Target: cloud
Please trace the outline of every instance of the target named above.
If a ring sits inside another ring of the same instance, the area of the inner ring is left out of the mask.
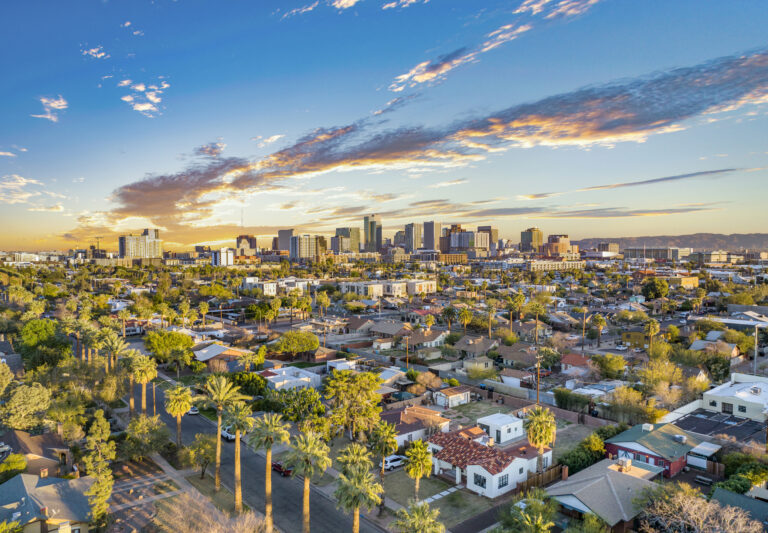
[[[194,154],[198,156],[219,157],[226,147],[226,144],[221,142],[212,142],[195,148]]]
[[[265,138],[261,136],[252,137],[251,140],[254,141],[262,141],[257,145],[261,148],[271,144],[285,137],[285,134],[278,134]]]
[[[44,114],[35,114],[29,115],[35,118],[43,118],[51,121],[52,122],[58,122],[58,115],[57,111],[62,111],[68,109],[68,103],[60,94],[57,98],[51,97],[41,97],[40,101],[44,109]]]
[[[396,111],[403,107],[413,100],[420,97],[422,95],[419,93],[414,93],[404,96],[399,96],[388,101],[385,106],[373,112],[373,116],[378,116]]]
[[[131,21],[127,21],[120,26],[126,28],[132,25]]]
[[[331,5],[336,8],[341,10],[350,8],[355,6],[359,2],[363,0],[332,0]]]
[[[441,188],[468,183],[468,180],[464,178],[461,178],[448,181],[444,181],[429,185],[428,188]]]
[[[293,16],[300,15],[310,12],[317,8],[319,4],[319,0],[317,0],[313,3],[301,7],[295,8],[285,13],[281,18],[281,20],[288,18]]]
[[[16,174],[4,175],[0,180],[0,203],[9,204],[19,204],[26,203],[32,198],[40,195],[40,191],[33,191],[29,190],[30,186],[39,186],[43,184],[36,180],[22,177]]]
[[[576,16],[584,13],[601,0],[525,0],[514,13],[519,14],[528,13],[532,15],[536,15],[543,14],[544,17],[550,19],[552,18]]]
[[[121,100],[129,104],[132,109],[152,119],[161,113],[162,96],[165,90],[170,87],[170,84],[164,80],[164,76],[159,76],[156,82],[152,83],[138,82],[134,83],[131,79],[124,79],[117,83],[118,87],[128,88],[131,93],[121,97]]]
[[[37,206],[28,208],[28,211],[37,212],[64,212],[63,204],[59,203],[51,206]]]
[[[82,55],[91,57],[97,59],[105,59],[111,57],[108,53],[104,51],[103,46],[99,45],[99,46],[93,48],[81,50]]]
[[[381,8],[384,10],[396,8],[405,8],[420,2],[421,1],[424,3],[428,3],[429,0],[395,0],[384,4]]]
[[[559,219],[563,218],[580,219],[632,218],[639,217],[650,217],[692,213],[713,210],[712,208],[704,206],[678,207],[663,209],[632,209],[621,207],[612,207],[576,210],[566,210],[560,211],[556,209],[522,207],[489,209],[470,212],[465,216],[481,218],[489,217],[493,218],[522,217],[544,219]]]
[[[0,157],[16,157],[16,154],[12,153],[13,152],[0,151]]]

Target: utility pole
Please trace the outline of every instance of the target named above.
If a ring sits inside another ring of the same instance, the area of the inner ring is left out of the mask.
[[[539,405],[540,380],[540,370],[541,360],[544,358],[540,352],[537,352],[536,359],[536,369],[537,373],[536,386],[536,404]]]
[[[753,370],[753,374],[757,375],[757,361],[759,349],[759,328],[768,326],[768,323],[755,323],[755,338],[754,357]],[[767,436],[768,434],[768,428],[767,430]],[[768,441],[767,443],[767,449],[768,447]]]

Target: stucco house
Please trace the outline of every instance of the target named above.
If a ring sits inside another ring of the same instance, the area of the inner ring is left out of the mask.
[[[410,406],[400,409],[384,411],[380,415],[382,421],[390,424],[394,424],[397,434],[397,441],[398,447],[403,447],[406,443],[424,439],[434,433],[440,432],[443,433],[448,432],[449,428],[450,420],[441,416],[439,411],[419,406]]]
[[[589,373],[590,369],[589,364],[589,358],[579,354],[573,353],[568,353],[561,358],[561,373],[571,376],[583,376]]]
[[[267,382],[268,387],[275,390],[292,389],[305,388],[309,387],[314,388],[319,388],[322,383],[321,375],[293,366],[286,366],[288,367],[274,368],[258,372]]]
[[[513,441],[521,439],[525,434],[523,428],[523,421],[519,418],[515,416],[503,413],[498,413],[483,417],[477,419],[477,425],[487,433],[492,438],[497,445],[506,444]]]
[[[460,405],[466,404],[470,402],[470,388],[467,386],[458,386],[456,387],[448,387],[440,390],[433,393],[433,399],[436,405],[447,408],[451,408]]]

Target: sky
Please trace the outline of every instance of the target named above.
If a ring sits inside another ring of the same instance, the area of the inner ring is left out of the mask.
[[[233,245],[236,234],[272,235],[290,226],[302,233],[332,233],[335,227],[361,226],[364,214],[380,213],[386,237],[410,222],[497,226],[502,237],[518,242],[520,230],[533,226],[578,238],[766,231],[768,187],[768,2],[696,0],[634,2],[627,0],[233,0],[225,2],[194,0],[5,2],[0,20],[0,204],[0,250],[63,250],[96,244],[114,251],[118,235],[157,226],[169,249],[185,249],[195,244]]]

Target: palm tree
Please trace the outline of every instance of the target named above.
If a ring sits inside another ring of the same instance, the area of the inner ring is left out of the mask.
[[[352,443],[341,450],[337,458],[337,462],[343,466],[341,471],[349,475],[354,471],[360,469],[370,469],[372,464],[371,459],[371,453],[368,448],[358,443]]]
[[[442,311],[442,317],[447,323],[447,327],[449,334],[451,329],[451,322],[456,319],[457,315],[456,308],[450,305],[445,307]]]
[[[201,317],[203,326],[205,327],[206,323],[206,315],[208,314],[209,310],[209,305],[208,303],[203,301],[199,303],[198,308],[199,313]]]
[[[652,348],[654,336],[658,334],[660,330],[659,323],[655,319],[651,319],[645,324],[644,331],[645,335],[647,335],[649,339],[649,346],[648,351],[650,352]]]
[[[263,417],[258,419],[255,424],[248,441],[250,445],[257,449],[264,448],[266,453],[265,490],[265,529],[266,533],[272,533],[273,529],[272,504],[271,466],[272,460],[272,448],[274,444],[281,444],[289,442],[288,424],[283,422],[281,414],[268,414]]]
[[[349,475],[341,473],[338,479],[338,487],[334,493],[338,506],[348,512],[353,513],[353,524],[352,533],[359,533],[360,525],[359,515],[361,507],[370,510],[381,501],[380,495],[383,491],[382,486],[376,482],[374,477],[369,470],[359,469],[353,472]]]
[[[394,424],[389,424],[381,419],[373,428],[369,437],[369,442],[372,450],[376,456],[381,458],[380,479],[383,480],[385,469],[385,458],[395,452],[398,448],[396,428]]]
[[[125,338],[126,336],[125,324],[127,320],[129,320],[131,316],[130,312],[126,309],[122,309],[117,312],[117,318],[121,321],[122,331],[122,337]]]
[[[516,310],[518,314],[518,320],[521,320],[522,311],[525,305],[525,298],[524,294],[520,293],[515,293],[511,298],[511,304],[512,308]],[[512,320],[510,315],[510,324]]]
[[[86,360],[90,363],[93,358],[93,352],[101,347],[101,340],[98,329],[89,322],[85,322],[81,327],[82,342],[85,348],[84,360]]]
[[[123,357],[120,361],[121,364],[125,370],[129,381],[129,418],[133,418],[135,409],[135,393],[134,389],[135,381],[135,376],[133,371],[133,367],[137,358],[141,356],[141,354],[138,350],[133,349],[126,351]]]
[[[322,291],[317,293],[316,294],[316,303],[320,309],[323,316],[325,315],[324,311],[330,306],[330,299],[326,291]]]
[[[420,500],[418,495],[420,480],[423,477],[429,477],[432,469],[432,455],[426,443],[422,439],[413,442],[405,453],[407,458],[405,468],[407,475],[415,480],[415,500]]]
[[[128,348],[127,343],[111,329],[104,329],[102,335],[102,348],[107,352],[106,368],[107,372],[111,369],[115,368],[118,358],[124,354]]]
[[[538,345],[539,329],[539,316],[546,314],[546,309],[543,304],[537,301],[530,301],[526,306],[526,313],[534,315],[535,319],[535,345]]]
[[[251,366],[255,366],[264,362],[263,357],[258,354],[250,351],[246,351],[241,353],[238,357],[238,361],[242,364],[246,372],[250,372]]]
[[[597,345],[599,349],[601,343],[601,339],[602,333],[605,328],[607,324],[606,319],[600,314],[596,314],[592,316],[592,323],[597,331],[598,336],[598,340]]]
[[[310,533],[310,482],[313,475],[317,472],[322,472],[332,466],[332,460],[330,456],[330,450],[323,440],[313,433],[295,436],[290,449],[286,457],[286,462],[296,474],[303,476],[304,480],[303,501],[303,533]]]
[[[192,405],[192,397],[189,389],[181,385],[177,385],[166,392],[165,397],[165,408],[168,413],[176,418],[176,439],[177,449],[181,449],[182,445],[182,437],[181,424],[182,416],[188,412]]]
[[[143,415],[146,415],[146,384],[152,381],[157,375],[157,370],[155,361],[147,355],[140,355],[135,358],[131,367],[132,373],[135,381],[141,385],[141,410]]]
[[[586,317],[587,307],[574,307],[571,312],[578,313],[582,313],[582,337],[581,341],[582,353],[584,352],[585,343],[586,323]]]
[[[431,331],[431,327],[433,326],[435,322],[435,318],[434,316],[430,314],[425,319],[425,324],[427,327],[427,331],[429,332]]]
[[[175,363],[177,374],[177,382],[180,378],[180,369],[182,365],[190,365],[192,357],[192,351],[186,348],[175,348],[171,350],[169,355],[169,359]]]
[[[522,523],[525,533],[547,533],[555,526],[554,522],[549,521],[545,521],[541,513],[538,513],[534,516],[528,513],[523,513]]]
[[[543,458],[544,448],[555,442],[556,436],[556,423],[555,418],[550,410],[538,406],[528,412],[523,425],[530,445],[538,449],[538,471],[543,472]]]
[[[235,402],[247,399],[248,398],[239,392],[239,387],[230,382],[225,376],[211,376],[205,384],[205,390],[208,397],[207,404],[217,410],[217,432],[215,474],[215,491],[220,490],[221,445],[222,416],[226,407]]]
[[[397,511],[396,518],[389,526],[397,533],[445,533],[445,526],[438,521],[439,509],[432,510],[426,502],[410,502],[408,508],[402,508]]]
[[[464,335],[466,335],[466,328],[468,324],[472,321],[473,315],[471,311],[467,308],[463,308],[459,313],[458,318],[462,324],[464,328]]]
[[[235,433],[234,476],[235,494],[234,493],[235,505],[235,512],[240,513],[242,508],[241,458],[240,448],[241,436],[251,430],[254,424],[254,419],[250,416],[252,412],[250,407],[244,402],[240,401],[236,401],[228,405],[224,418],[231,431],[233,429]],[[271,469],[271,464],[266,467]]]
[[[492,339],[492,327],[496,310],[496,306],[492,303],[488,305],[488,336],[489,340]]]

